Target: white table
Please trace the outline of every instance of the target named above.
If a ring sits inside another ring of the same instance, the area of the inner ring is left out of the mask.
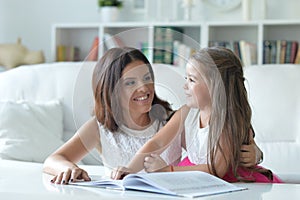
[[[70,185],[56,185],[50,183],[50,177],[42,173],[42,164],[19,162],[12,162],[14,161],[6,162],[0,161],[0,199],[3,200],[11,199],[34,200],[62,200],[60,199],[68,200],[70,199],[75,200],[80,199],[91,200],[120,199],[140,200],[147,199],[190,199],[188,198],[183,198],[164,195],[132,191],[117,191],[98,188],[72,186]],[[252,183],[244,184],[238,183],[248,188],[248,190],[211,196],[196,198],[199,199],[228,199],[232,200],[239,199],[249,199],[253,200],[260,199],[268,199],[272,200],[281,199],[293,200],[300,199],[300,184],[264,184]],[[90,174],[99,175],[103,173],[103,168],[96,166],[86,166],[85,168]]]

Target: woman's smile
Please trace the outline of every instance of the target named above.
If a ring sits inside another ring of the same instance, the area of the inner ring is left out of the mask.
[[[142,96],[135,97],[133,100],[136,101],[144,101],[149,99],[150,95],[149,93],[147,94],[146,94]]]

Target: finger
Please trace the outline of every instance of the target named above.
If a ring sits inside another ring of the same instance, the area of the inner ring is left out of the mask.
[[[118,168],[112,171],[111,176],[112,179],[117,180],[121,179],[122,174],[123,176],[124,170],[123,171],[122,167],[118,167]]]
[[[82,179],[83,177],[84,181],[91,181],[91,179],[86,171],[83,170],[82,175]]]
[[[240,163],[241,166],[245,167],[249,167],[254,166],[249,163]]]
[[[55,183],[55,182],[57,178],[57,176],[54,176],[50,181],[51,183]]]
[[[243,157],[249,157],[249,158],[253,157],[254,159],[255,156],[256,155],[251,152],[247,151],[248,152],[240,152],[240,156]]]
[[[116,180],[122,180],[125,176],[129,174],[128,172],[121,171],[117,171],[114,176],[113,179]]]
[[[71,172],[71,169],[69,169],[63,174],[62,179],[62,184],[67,184],[70,178],[72,170]]]
[[[58,174],[55,182],[56,184],[60,184],[62,180],[63,174],[65,172],[61,172],[59,175]]]
[[[159,157],[159,155],[154,153],[153,154],[152,152],[151,157],[155,158]]]
[[[145,156],[144,162],[152,162],[150,161],[154,158],[148,156],[146,158]]]
[[[244,152],[248,152],[249,150],[249,145],[242,145],[241,147],[241,151]]]
[[[144,167],[145,169],[150,168],[148,167],[152,164],[149,162],[145,161],[144,163]]]
[[[70,177],[71,182],[75,181],[74,182],[82,178],[80,177],[82,170],[82,169],[73,169],[71,175],[71,179]]]

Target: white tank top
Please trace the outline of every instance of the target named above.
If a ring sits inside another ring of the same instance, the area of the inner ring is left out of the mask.
[[[204,128],[200,128],[200,121],[199,123],[200,115],[200,110],[191,108],[185,121],[185,136],[187,155],[190,161],[195,164],[207,164],[207,156],[208,156],[207,152],[208,136],[209,130],[209,126],[208,126]]]
[[[144,130],[136,130],[130,129],[124,126],[120,127],[120,128],[117,132],[113,133],[106,129],[99,123],[98,124],[102,149],[102,155],[103,165],[108,168],[112,169],[119,166],[126,166],[130,161],[138,150],[151,138],[154,136],[163,125],[159,120],[155,120],[149,127]],[[179,134],[178,136],[174,141],[160,156],[169,164],[176,165],[180,161],[182,152],[181,147],[181,139]]]

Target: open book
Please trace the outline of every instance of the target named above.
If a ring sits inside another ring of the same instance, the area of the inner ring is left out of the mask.
[[[130,174],[126,176],[123,180],[114,180],[108,179],[98,180],[86,182],[79,182],[71,183],[76,185],[98,187],[113,189],[128,190],[133,190],[150,192],[171,195],[178,196],[193,197],[197,197],[217,194],[243,190],[247,188],[238,187],[221,179],[207,173],[198,171],[185,171],[183,172],[168,172],[146,173]]]

